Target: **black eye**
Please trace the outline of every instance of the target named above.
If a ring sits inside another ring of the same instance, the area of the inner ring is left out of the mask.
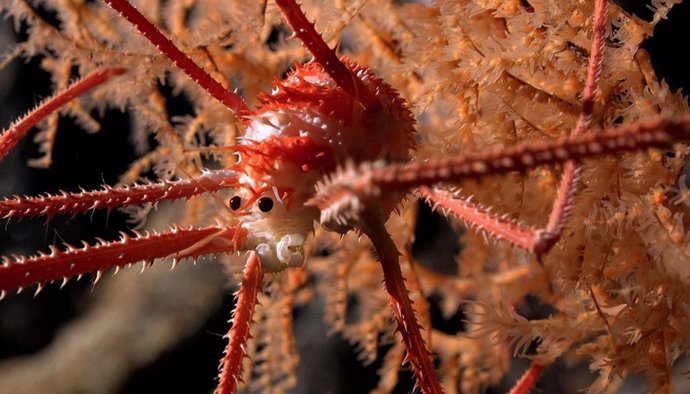
[[[232,210],[238,210],[241,206],[242,202],[241,197],[237,196],[235,196],[231,198],[229,202],[229,205]]]
[[[272,199],[268,197],[263,197],[258,200],[258,205],[259,209],[263,212],[270,212],[273,207],[274,203]]]

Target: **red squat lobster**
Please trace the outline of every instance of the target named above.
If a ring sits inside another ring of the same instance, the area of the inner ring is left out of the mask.
[[[577,186],[580,158],[665,145],[690,138],[690,116],[677,119],[658,118],[595,133],[587,133],[602,59],[606,0],[596,0],[593,41],[581,114],[572,137],[454,158],[423,162],[409,162],[415,143],[414,120],[404,100],[398,96],[396,90],[353,61],[339,59],[313,27],[294,0],[275,0],[297,36],[314,56],[314,62],[299,66],[269,94],[260,95],[261,107],[251,110],[240,96],[224,88],[178,48],[126,0],[105,0],[201,87],[232,111],[246,129],[235,150],[240,160],[229,169],[210,171],[194,178],[88,192],[39,197],[17,197],[0,201],[0,217],[11,218],[68,213],[184,198],[228,188],[235,190],[228,204],[240,224],[185,229],[175,228],[168,232],[131,236],[123,234],[121,240],[76,248],[68,245],[65,251],[51,245],[50,253],[29,257],[5,258],[0,267],[0,289],[3,293],[35,284],[42,288],[43,284],[93,271],[98,279],[104,270],[167,257],[181,259],[209,254],[249,251],[223,362],[218,392],[229,393],[236,391],[250,323],[265,272],[275,272],[304,265],[303,244],[316,219],[327,229],[342,233],[354,230],[369,236],[383,268],[386,289],[418,385],[426,394],[442,391],[407,293],[398,262],[398,252],[383,224],[409,190],[497,237],[540,256],[553,246],[561,234]],[[548,223],[542,230],[510,222],[444,190],[437,184],[565,161],[564,172]],[[33,125],[78,95],[127,71],[110,67],[94,73],[68,87],[5,131],[0,138],[0,158],[5,156]],[[544,367],[535,363],[513,388],[514,392],[528,392]]]

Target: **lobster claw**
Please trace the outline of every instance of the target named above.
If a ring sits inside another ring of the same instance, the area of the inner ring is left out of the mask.
[[[276,243],[275,248],[271,247],[268,243],[261,243],[257,245],[255,249],[260,260],[264,271],[269,272],[279,272],[289,268],[299,267],[303,265],[304,261],[304,250],[303,246],[306,238],[303,234],[295,233],[285,235]]]

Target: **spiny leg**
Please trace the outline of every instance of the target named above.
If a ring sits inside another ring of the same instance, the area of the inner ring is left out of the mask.
[[[533,252],[536,250],[536,245],[540,239],[537,229],[518,222],[514,222],[507,219],[474,202],[467,198],[440,188],[432,188],[425,186],[421,186],[415,191],[419,196],[427,200],[428,204],[435,210],[439,209],[446,215],[451,215],[466,221],[470,226],[487,233],[500,240],[504,240],[523,249]]]
[[[185,229],[173,228],[170,232],[130,236],[123,233],[120,241],[108,242],[100,240],[96,245],[85,244],[80,249],[67,245],[64,251],[54,246],[50,246],[50,254],[41,253],[37,256],[29,257],[16,256],[3,259],[3,264],[0,268],[0,290],[5,291],[38,283],[40,288],[44,283],[67,278],[89,272],[99,273],[112,267],[119,267],[140,261],[149,261],[170,256],[181,258],[199,256],[206,254],[236,251],[244,245],[247,231],[239,227],[213,226],[199,229]],[[188,198],[198,194],[237,186],[237,177],[235,172],[228,170],[209,171],[196,178],[116,188],[107,187],[101,191],[34,197],[17,197],[0,201],[0,212],[4,218],[18,218],[45,215],[50,217],[56,214],[77,213],[98,208],[110,209],[118,206],[147,203],[155,203],[165,200]]]
[[[374,109],[380,106],[380,102],[373,92],[368,89],[361,79],[356,76],[337,56],[334,50],[330,48],[319,33],[314,29],[314,24],[309,22],[298,4],[293,0],[276,0],[276,4],[279,6],[293,30],[295,34],[314,57],[317,62],[323,66],[325,70],[337,84],[340,87],[352,97],[359,101],[365,109]]]
[[[103,0],[107,3],[134,26],[143,35],[162,53],[201,87],[217,100],[223,104],[237,116],[241,117],[250,113],[251,111],[240,96],[224,87],[182,51],[141,13],[134,7],[125,0]]]
[[[491,213],[486,209],[474,203],[467,199],[440,189],[420,188],[417,192],[431,204],[446,210],[455,216],[493,235],[499,239],[504,239],[516,246],[536,254],[540,255],[546,252],[557,242],[561,235],[568,218],[568,214],[579,182],[581,164],[574,160],[567,160],[564,165],[564,169],[551,212],[546,225],[543,229],[538,229],[519,223],[515,223]],[[593,34],[582,107],[573,135],[578,136],[586,134],[589,130],[591,124],[598,81],[602,69],[606,16],[607,0],[594,0],[594,15]]]
[[[384,219],[379,211],[370,213],[364,220],[363,231],[370,239],[383,269],[385,286],[390,298],[390,302],[397,322],[397,329],[401,335],[407,351],[405,362],[409,360],[416,378],[416,383],[424,393],[443,393],[441,388],[432,363],[432,354],[429,350],[422,336],[420,326],[418,322],[404,281],[399,262],[399,253],[384,225]]]
[[[259,257],[255,252],[251,252],[243,273],[240,288],[237,294],[237,303],[232,317],[231,328],[227,335],[228,341],[222,362],[222,368],[219,378],[219,384],[216,390],[217,394],[235,394],[241,375],[242,360],[246,355],[246,344],[250,334],[250,328],[253,321],[253,316],[257,301],[258,294],[261,290],[262,282],[264,274]]]
[[[585,88],[583,95],[583,105],[573,135],[582,135],[588,132],[591,125],[594,106],[594,101],[600,76],[602,71],[606,20],[607,0],[594,0],[594,15],[593,34]],[[546,252],[558,241],[566,224],[580,178],[581,164],[574,160],[569,160],[565,163],[561,181],[558,188],[556,198],[546,226],[537,236],[535,248],[535,253],[540,254]]]
[[[537,229],[518,222],[512,222],[496,215],[466,199],[452,197],[447,191],[423,187],[418,190],[419,194],[427,199],[432,205],[436,205],[499,239],[503,238],[514,245],[534,253],[539,257],[551,249],[560,238],[567,222],[580,179],[581,163],[575,160],[569,160],[564,163],[564,168],[552,209],[546,225],[543,229]],[[586,134],[590,128],[598,82],[602,70],[604,47],[607,0],[594,0],[594,14],[593,33],[582,107],[573,135],[578,136]],[[533,361],[529,368],[510,390],[510,394],[526,394],[533,388],[546,366]]]
[[[453,158],[430,160],[422,163],[388,164],[379,162],[348,166],[337,171],[317,186],[317,195],[308,203],[321,208],[321,223],[355,223],[366,209],[365,201],[376,200],[379,196],[394,193],[404,194],[408,191],[424,185],[431,186],[441,182],[458,182],[469,178],[476,179],[489,175],[524,170],[537,166],[609,154],[653,148],[662,148],[670,146],[675,142],[690,141],[690,115],[676,118],[658,117],[605,130],[599,133],[565,137],[558,139],[519,144],[505,149],[497,149]]]
[[[417,163],[400,164],[366,163],[341,169],[317,186],[317,194],[308,204],[317,206],[321,211],[321,222],[324,227],[345,230],[359,227],[370,237],[383,265],[386,284],[401,331],[409,328],[409,333],[420,340],[405,339],[406,348],[421,366],[413,364],[418,381],[424,390],[434,390],[425,385],[433,384],[435,379],[421,363],[425,359],[418,351],[427,347],[410,348],[423,343],[417,324],[407,320],[414,320],[414,312],[403,305],[396,305],[402,293],[409,304],[402,280],[397,280],[396,270],[391,267],[397,264],[396,249],[380,223],[378,228],[375,223],[383,222],[377,203],[381,196],[398,194],[402,196],[410,189],[445,182],[456,182],[468,178],[479,178],[483,176],[527,169],[534,166],[652,147],[665,147],[677,140],[690,140],[690,116],[673,119],[658,117],[645,121],[606,130],[602,132],[566,137],[555,140],[521,144],[508,148],[454,158]],[[526,227],[516,227],[527,239],[531,235]],[[497,222],[495,227],[503,229],[510,226]]]
[[[170,231],[161,233],[135,233],[134,238],[122,232],[121,240],[113,242],[100,241],[94,245],[84,244],[79,248],[68,245],[66,250],[60,250],[54,246],[50,246],[50,254],[40,253],[36,256],[26,257],[22,256],[4,257],[0,269],[0,295],[4,296],[6,292],[38,283],[38,292],[47,283],[58,280],[66,283],[69,278],[87,273],[96,273],[97,281],[104,271],[114,267],[121,268],[140,261],[150,263],[157,259],[169,257],[180,259],[218,253],[234,252],[241,249],[246,239],[246,230],[240,227],[232,228],[221,226],[209,226],[211,227],[183,229],[175,227]]]
[[[103,208],[110,209],[125,205],[137,205],[147,203],[155,203],[165,200],[187,199],[199,194],[238,186],[238,177],[235,172],[227,170],[208,171],[197,177],[172,181],[165,180],[161,182],[113,188],[106,185],[103,190],[95,191],[84,191],[76,193],[62,193],[58,195],[47,195],[32,197],[20,196],[0,201],[0,218],[4,219],[43,216],[51,217],[57,214],[71,213],[75,214],[90,210]]]
[[[533,361],[530,366],[511,389],[508,394],[525,394],[529,393],[534,386],[541,375],[545,368],[545,365],[540,364]]]
[[[76,97],[108,81],[111,77],[123,74],[127,70],[123,68],[107,68],[98,70],[75,82],[65,89],[57,93],[42,103],[18,121],[2,132],[0,136],[0,159],[1,161],[28,132],[34,126],[50,114],[56,111]]]

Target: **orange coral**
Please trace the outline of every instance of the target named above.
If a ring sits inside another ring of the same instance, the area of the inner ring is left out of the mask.
[[[399,249],[404,250],[401,263],[409,284],[419,276],[413,303],[423,326],[432,324],[423,295],[436,294],[447,316],[462,312],[467,321],[464,333],[451,336],[433,328],[426,332],[439,361],[446,391],[475,391],[498,383],[508,371],[509,354],[529,355],[537,365],[548,365],[560,358],[583,358],[600,376],[590,389],[597,392],[618,383],[617,377],[643,371],[650,379],[650,391],[667,390],[671,385],[670,365],[688,349],[688,239],[686,230],[687,191],[679,181],[687,152],[680,146],[671,154],[632,154],[586,161],[582,176],[582,184],[562,240],[539,262],[501,242],[485,242],[480,235],[461,231],[462,250],[457,260],[457,275],[440,275],[418,265],[409,251],[415,225],[396,216],[387,225]],[[328,40],[341,40],[344,51],[398,89],[411,104],[420,124],[416,162],[444,155],[483,151],[532,139],[559,138],[574,129],[580,109],[590,45],[592,4],[566,1],[436,1],[431,5],[372,0],[347,2],[305,1],[305,8]],[[128,67],[135,77],[125,83],[106,85],[72,103],[63,110],[94,130],[91,108],[126,107],[134,120],[133,136],[143,148],[152,134],[157,146],[132,165],[126,182],[152,174],[163,179],[197,173],[203,158],[227,167],[233,160],[222,147],[235,142],[238,130],[231,117],[100,4],[60,1],[42,3],[61,23],[53,24],[27,2],[2,3],[3,11],[29,26],[29,37],[12,51],[12,56],[41,57],[43,68],[50,73],[57,89],[66,87],[73,72],[84,75],[100,67]],[[386,300],[381,291],[381,275],[367,243],[349,235],[340,241],[319,230],[314,237],[316,248],[331,248],[329,256],[314,256],[303,271],[286,276],[275,276],[256,319],[254,344],[247,349],[257,366],[250,370],[254,389],[281,391],[295,384],[296,362],[294,336],[290,312],[298,303],[319,295],[326,300],[326,322],[360,349],[363,360],[376,360],[381,344],[394,335]],[[266,90],[293,60],[306,60],[306,52],[280,34],[282,23],[273,2],[236,1],[228,4],[208,0],[195,2],[144,2],[138,5],[200,64],[226,85],[240,86],[246,99]],[[594,103],[594,127],[601,128],[658,115],[670,116],[688,113],[686,100],[657,79],[641,45],[674,2],[654,2],[655,14],[651,22],[642,21],[610,3],[603,74]],[[539,168],[522,175],[491,176],[461,183],[463,193],[503,214],[537,225],[545,221],[558,184],[556,170]],[[184,94],[193,109],[184,119],[171,118],[157,80]],[[214,197],[203,197],[188,204],[179,221],[201,225],[211,222]],[[397,344],[384,355],[379,390],[393,390],[403,353]],[[46,156],[33,164],[50,165],[54,139],[59,138],[56,115],[41,125],[38,139]],[[528,294],[554,308],[551,317],[528,320],[519,313]]]

